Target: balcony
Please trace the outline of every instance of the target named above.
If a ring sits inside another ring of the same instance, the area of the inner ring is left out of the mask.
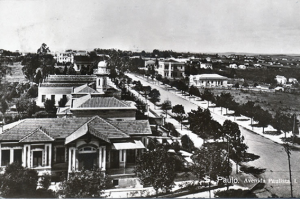
[[[93,72],[93,74],[98,75],[108,75],[110,72],[110,70],[105,68],[97,68],[99,69],[94,69]]]

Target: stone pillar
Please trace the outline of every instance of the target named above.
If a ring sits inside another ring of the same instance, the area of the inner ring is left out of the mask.
[[[48,151],[47,150],[48,146],[46,143],[44,146],[44,166],[48,166],[49,159],[48,158]]]
[[[76,150],[77,149],[73,148],[73,159],[72,157],[73,161],[72,166],[73,164],[72,170],[75,171],[76,171]]]
[[[103,146],[103,150],[102,154],[103,152],[102,166],[102,170],[105,171],[106,169],[106,146]]]
[[[27,145],[27,150],[26,148],[27,152],[27,167],[30,168],[31,168],[31,146],[29,145]]]
[[[0,146],[0,166],[3,166],[1,165],[2,163],[2,152],[1,143]],[[1,126],[0,128],[1,130]]]
[[[14,149],[10,149],[10,164],[14,162]]]
[[[98,153],[99,157],[98,167],[102,170],[102,147],[99,147],[99,155]]]
[[[49,144],[49,157],[48,155],[49,159],[49,163],[48,161],[50,167],[52,164],[52,144]]]
[[[68,172],[71,172],[72,170],[72,152],[71,154],[72,150],[73,149],[69,148],[69,152],[67,153],[69,153],[68,166]]]

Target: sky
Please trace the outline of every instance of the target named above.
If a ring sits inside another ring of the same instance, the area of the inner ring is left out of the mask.
[[[155,49],[182,52],[218,53],[231,52],[260,53],[300,54],[300,0],[0,0],[0,48],[13,51],[18,50],[22,52],[34,52],[40,47],[42,43],[46,43],[51,51],[63,51],[68,49],[83,50],[91,50],[95,48],[109,49],[114,48],[124,50],[143,51],[151,51]]]

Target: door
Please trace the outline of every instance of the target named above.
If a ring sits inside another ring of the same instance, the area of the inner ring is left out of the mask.
[[[119,151],[117,150],[112,150],[111,153],[111,168],[119,168]]]

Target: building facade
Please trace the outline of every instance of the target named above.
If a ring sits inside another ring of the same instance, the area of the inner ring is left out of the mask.
[[[38,171],[40,175],[46,172],[55,175],[59,175],[63,172],[79,171],[82,169],[90,169],[94,167],[101,168],[104,172],[112,169],[125,168],[134,165],[136,157],[141,154],[147,144],[147,136],[152,135],[148,120],[128,121],[112,121],[106,120],[98,116],[93,117],[77,118],[53,118],[31,119],[25,119],[15,126],[3,132],[0,136],[0,159],[1,167],[4,167],[11,163],[16,162],[20,163],[27,168],[32,168]]]
[[[202,87],[227,87],[228,78],[217,74],[203,74],[199,75],[190,75],[189,80],[189,86]]]
[[[185,65],[185,63],[184,62],[180,62],[173,59],[169,59],[167,60],[163,60],[158,62],[158,68],[155,69],[157,75],[158,74],[162,76],[162,77],[171,78],[180,78],[184,77]]]

